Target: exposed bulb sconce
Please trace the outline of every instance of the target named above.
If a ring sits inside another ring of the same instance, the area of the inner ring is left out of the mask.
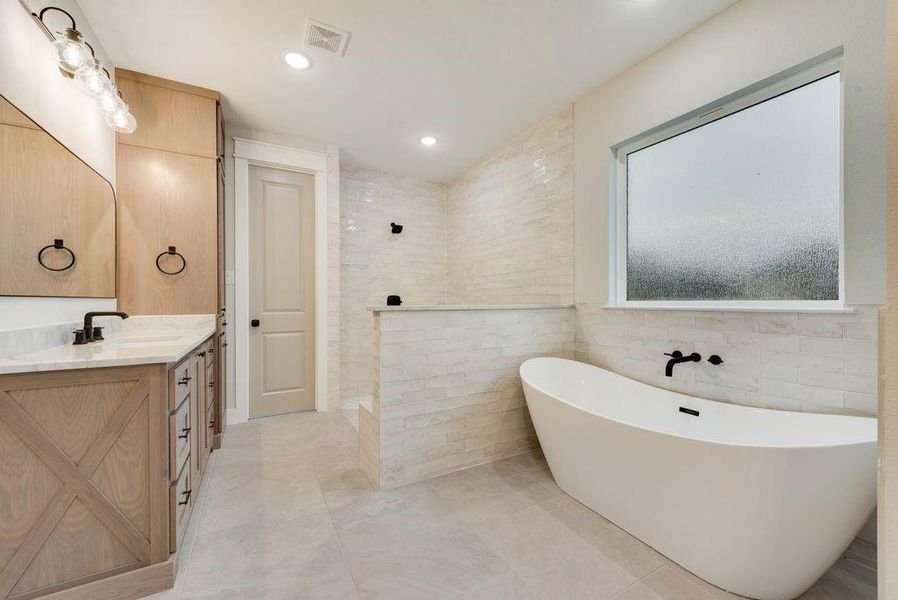
[[[93,58],[93,54],[80,32],[73,28],[67,28],[58,38],[54,38],[53,43],[57,50],[59,68],[65,72],[73,75],[81,68],[88,64]],[[44,8],[41,14],[48,9]]]
[[[53,6],[47,6],[38,13],[30,13],[56,48],[59,68],[65,76],[75,79],[84,93],[97,99],[98,105],[104,111],[106,124],[115,131],[122,133],[131,133],[136,129],[137,123],[112,80],[108,70],[99,62],[92,47],[78,30],[74,17],[64,9]],[[68,17],[72,25],[56,35],[44,23],[44,15],[49,11],[57,11]]]
[[[135,118],[129,111],[127,104],[122,103],[122,107],[114,111],[106,113],[105,120],[108,126],[116,132],[128,134],[133,133],[136,129],[137,124]]]
[[[403,226],[395,223],[391,222],[391,233],[394,234],[399,234],[403,231]]]
[[[75,79],[80,85],[84,93],[97,98],[104,92],[112,92],[114,87],[108,72],[103,67],[98,60],[92,58],[88,64],[78,69],[75,75]]]

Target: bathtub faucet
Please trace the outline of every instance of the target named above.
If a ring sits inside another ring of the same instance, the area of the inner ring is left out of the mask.
[[[672,377],[673,373],[673,368],[676,364],[688,362],[697,362],[701,361],[701,356],[697,353],[693,352],[692,354],[685,356],[678,349],[673,352],[664,354],[672,358],[666,363],[665,374],[668,377]]]

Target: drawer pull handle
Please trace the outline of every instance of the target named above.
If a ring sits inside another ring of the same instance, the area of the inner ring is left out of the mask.
[[[189,501],[192,492],[193,491],[189,489],[182,493],[183,497],[184,495],[184,500],[179,502],[178,503],[179,507],[181,505],[187,505]]]
[[[214,381],[210,381],[208,384],[208,386],[210,389],[214,388]]]
[[[214,428],[215,424],[215,421],[213,420],[211,421],[210,421],[208,426],[210,429]]]
[[[206,352],[204,351],[202,352],[200,352],[199,355],[200,357],[204,357],[206,356]]]
[[[178,380],[178,385],[184,385],[184,386],[188,385],[189,381],[191,381],[192,377],[188,376],[185,375],[181,380]]]
[[[190,427],[182,429],[182,434],[177,436],[178,439],[187,439],[191,430],[191,428]]]

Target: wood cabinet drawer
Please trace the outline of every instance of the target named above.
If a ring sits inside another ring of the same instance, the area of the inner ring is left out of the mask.
[[[206,368],[207,399],[214,397],[215,389],[215,367],[214,363],[212,364],[208,364]]]
[[[191,382],[194,376],[194,370],[192,367],[192,361],[188,358],[170,372],[170,388],[173,390],[170,396],[170,409],[173,410],[179,407],[182,402],[189,396],[191,388]]]
[[[194,502],[192,486],[192,474],[188,459],[177,480],[171,485],[170,492],[170,551],[175,552],[183,538]]]
[[[203,344],[202,348],[202,352],[205,359],[205,365],[209,370],[214,363],[214,340],[210,340]]]
[[[195,426],[194,420],[191,410],[191,401],[181,403],[175,413],[169,416],[169,447],[170,477],[174,480],[185,464],[190,452],[190,446]]]

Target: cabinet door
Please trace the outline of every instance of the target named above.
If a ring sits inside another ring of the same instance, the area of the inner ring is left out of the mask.
[[[186,86],[178,86],[185,89],[176,89],[120,76],[117,80],[117,84],[137,121],[139,127],[131,134],[119,134],[118,141],[122,144],[153,148],[213,158],[218,156],[218,136],[217,103],[214,98],[188,92]]]
[[[119,239],[120,309],[133,314],[211,314],[217,312],[217,219],[216,160],[120,144],[117,148],[117,170]],[[157,267],[157,256],[163,253],[158,265],[171,273],[182,267],[179,256],[165,254],[170,246],[184,257],[186,265],[179,274],[164,274]]]

